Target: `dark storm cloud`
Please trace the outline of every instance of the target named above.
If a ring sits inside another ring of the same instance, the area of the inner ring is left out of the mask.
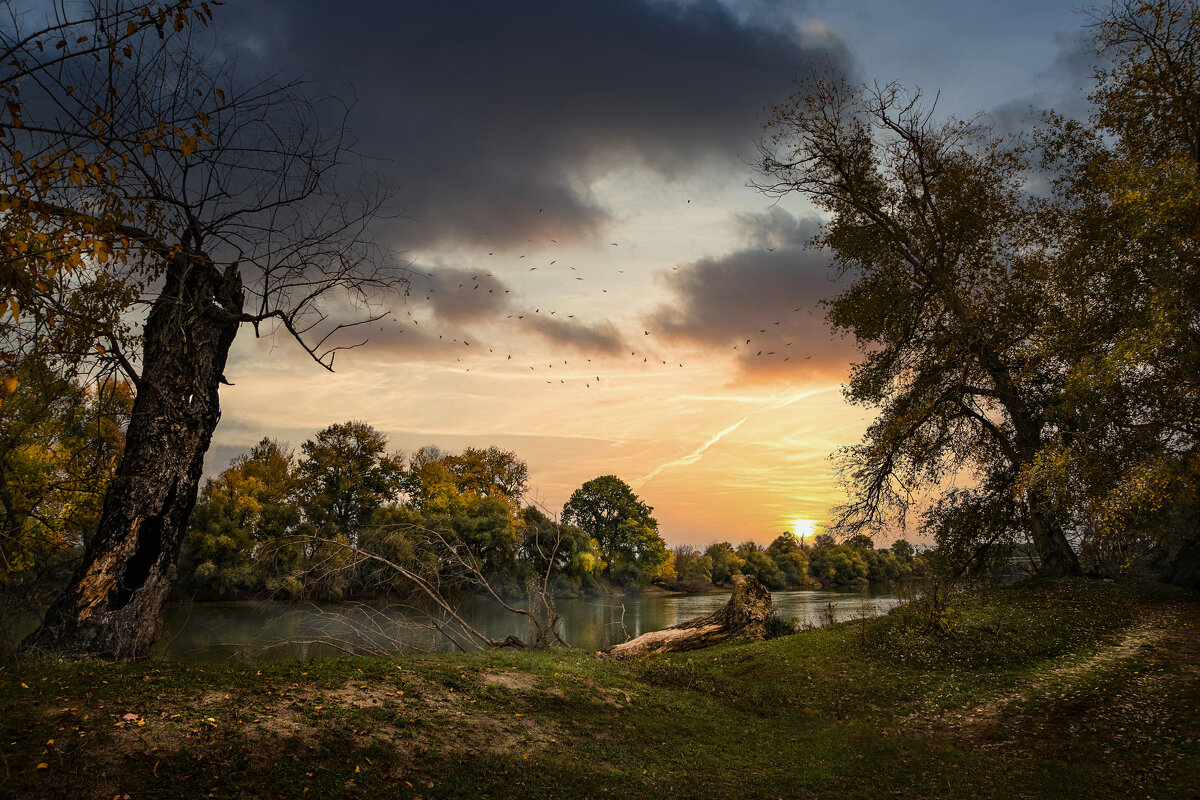
[[[678,4],[652,0],[560,0],[371,3],[366,0],[266,0],[222,9],[242,53],[289,74],[300,71],[323,86],[349,85],[358,99],[351,120],[362,151],[388,158],[376,167],[399,182],[398,196],[411,220],[399,233],[407,248],[461,242],[506,247],[532,240],[580,240],[596,235],[610,215],[588,192],[588,181],[616,163],[639,164],[668,177],[718,162],[740,172],[757,133],[763,107],[786,99],[791,77],[817,59],[822,65],[843,66],[849,58],[833,37],[804,37],[772,17],[756,13],[735,17],[715,0]]]
[[[601,355],[615,355],[625,350],[625,345],[617,329],[609,322],[590,325],[576,321],[567,321],[545,316],[527,316],[525,322],[531,331],[556,346],[567,347],[581,353]]]
[[[508,306],[509,287],[497,278],[482,271],[457,268],[444,268],[417,275],[412,280],[412,290],[414,294],[425,293],[436,317],[443,321],[456,324],[464,324],[493,318]]]
[[[718,257],[681,265],[667,275],[667,285],[676,294],[676,303],[658,308],[645,323],[659,336],[733,353],[745,379],[764,380],[818,376],[842,378],[857,352],[852,341],[832,336],[819,302],[838,293],[829,253],[804,248],[806,241],[817,232],[817,223],[811,219],[798,220],[778,208],[768,213],[745,218],[743,223],[749,244],[743,249]]]

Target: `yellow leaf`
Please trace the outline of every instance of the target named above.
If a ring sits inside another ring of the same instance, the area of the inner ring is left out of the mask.
[[[217,88],[215,92],[221,102],[224,103],[225,101],[225,95],[221,89]]]
[[[44,769],[48,769],[49,767],[48,763],[44,762],[42,762],[38,764],[36,768],[40,770]]]
[[[14,169],[19,169],[22,163],[23,159],[23,154],[19,151],[14,151],[12,155],[13,165]]]
[[[195,137],[184,137],[181,141],[181,152],[184,157],[187,157],[194,150],[196,142]]]

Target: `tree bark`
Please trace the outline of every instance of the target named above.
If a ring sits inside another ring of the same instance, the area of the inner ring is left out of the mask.
[[[665,629],[648,633],[623,643],[611,646],[600,651],[600,656],[628,656],[694,650],[731,639],[758,640],[765,638],[765,621],[772,611],[771,593],[754,577],[738,575],[733,577],[734,589],[729,602],[717,611]]]
[[[1024,499],[1029,519],[1029,534],[1040,561],[1039,572],[1044,575],[1058,577],[1083,575],[1083,569],[1058,520],[1043,511],[1043,494],[1036,488],[1026,491]],[[1039,427],[1026,421],[1024,426],[1034,432],[1026,432],[1016,446],[1020,459],[1014,466],[1014,472],[1018,474],[1024,466],[1033,462],[1042,444]],[[1016,424],[1020,433],[1021,420],[1016,420]]]
[[[181,541],[196,498],[204,458],[220,415],[218,392],[229,350],[236,334],[244,298],[236,264],[221,272],[202,254],[184,252],[170,257],[161,294],[156,298],[144,328],[143,365],[122,458],[106,494],[97,530],[86,546],[83,562],[65,591],[48,610],[41,626],[25,640],[25,647],[79,657],[123,659],[144,657],[158,635]]]
[[[1000,401],[1009,415],[1015,432],[1015,440],[1010,447],[1014,474],[1019,475],[1023,467],[1033,462],[1044,443],[1043,438],[1044,420],[1040,412],[1033,411],[1020,391],[1009,367],[993,348],[988,346],[980,333],[978,343],[970,347],[980,364],[990,376]],[[1040,573],[1051,576],[1078,576],[1083,574],[1082,567],[1059,522],[1042,510],[1042,494],[1036,490],[1029,490],[1024,497],[1029,518],[1030,537],[1039,556]]]
[[[1031,538],[1039,557],[1041,574],[1058,577],[1083,575],[1083,571],[1077,556],[1066,537],[1061,527],[1053,520],[1046,517],[1037,507],[1037,497],[1027,497],[1027,506],[1030,517]]]

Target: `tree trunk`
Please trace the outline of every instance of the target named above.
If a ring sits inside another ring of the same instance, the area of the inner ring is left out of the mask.
[[[1040,573],[1049,576],[1078,576],[1084,574],[1078,558],[1058,523],[1048,518],[1037,509],[1034,498],[1027,498],[1030,519],[1031,537],[1040,561]]]
[[[175,564],[187,522],[195,503],[205,455],[220,416],[218,391],[243,304],[241,281],[234,265],[221,274],[206,256],[186,252],[170,258],[161,295],[155,300],[144,328],[143,367],[122,457],[106,495],[97,531],[87,545],[81,567],[48,612],[40,628],[25,640],[26,647],[80,657],[123,659],[144,657],[159,634],[163,607],[174,578]]]
[[[1044,575],[1058,577],[1083,575],[1083,571],[1077,556],[1057,519],[1042,509],[1044,497],[1041,491],[1035,488],[1027,490],[1024,497],[1026,509],[1029,515],[1029,534],[1040,561],[1039,572]],[[1019,414],[1009,405],[1009,412],[1017,433],[1015,448],[1017,458],[1014,464],[1014,474],[1019,474],[1026,465],[1033,463],[1042,446],[1042,423],[1027,413]]]
[[[621,644],[611,646],[600,651],[601,656],[627,656],[693,650],[731,639],[760,640],[765,637],[765,621],[772,611],[771,593],[754,577],[738,575],[733,578],[734,590],[729,602],[720,609],[707,615],[664,629],[648,633]]]
[[[1200,515],[1193,510],[1187,515],[1186,530],[1184,541],[1172,560],[1164,576],[1166,580],[1177,585],[1194,588],[1200,588]]]

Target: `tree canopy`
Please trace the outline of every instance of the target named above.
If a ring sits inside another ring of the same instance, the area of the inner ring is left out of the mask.
[[[1176,508],[1175,539],[1195,539],[1195,524],[1178,522],[1195,511],[1197,317],[1197,138],[1200,98],[1195,60],[1200,10],[1184,0],[1126,1],[1096,14],[1092,28],[1101,64],[1090,123],[1050,116],[1028,135],[1000,136],[981,120],[939,120],[920,94],[895,84],[855,85],[835,76],[815,75],[802,82],[790,101],[775,108],[762,153],[760,188],[779,195],[799,191],[830,215],[814,243],[831,251],[851,285],[828,305],[833,327],[856,337],[864,351],[845,391],[851,401],[881,409],[861,444],[843,450],[839,459],[852,501],[842,509],[838,527],[849,533],[880,527],[920,505],[926,529],[970,560],[983,551],[1030,540],[1046,573],[1071,574],[1081,570],[1075,547],[1102,548],[1118,526],[1104,524],[1119,508],[1163,512]],[[1051,192],[1035,192],[1030,175],[1045,176]],[[968,488],[944,489],[954,478],[965,479]]]
[[[667,565],[670,555],[659,533],[657,520],[652,516],[653,509],[643,502],[624,481],[613,475],[604,475],[588,481],[573,493],[563,507],[562,521],[580,528],[598,543],[608,574],[625,573],[631,582],[646,582],[657,575],[660,569]]]
[[[85,5],[53,4],[47,18],[14,15],[0,30],[0,90],[7,112],[0,117],[0,204],[4,213],[0,260],[5,296],[0,357],[7,365],[45,340],[54,348],[67,341],[88,353],[101,370],[118,370],[137,392],[123,452],[78,572],[28,645],[82,655],[141,656],[155,637],[187,519],[195,502],[206,450],[220,416],[219,394],[230,346],[243,323],[260,333],[290,334],[320,364],[331,369],[336,353],[355,344],[338,333],[374,315],[353,319],[327,312],[331,300],[364,308],[377,293],[404,287],[406,272],[374,239],[371,227],[385,196],[362,174],[345,177],[355,167],[343,130],[344,105],[311,102],[298,85],[237,74],[235,60],[215,56],[209,2],[124,3],[104,1]],[[11,391],[15,375],[8,371],[2,389]]]

